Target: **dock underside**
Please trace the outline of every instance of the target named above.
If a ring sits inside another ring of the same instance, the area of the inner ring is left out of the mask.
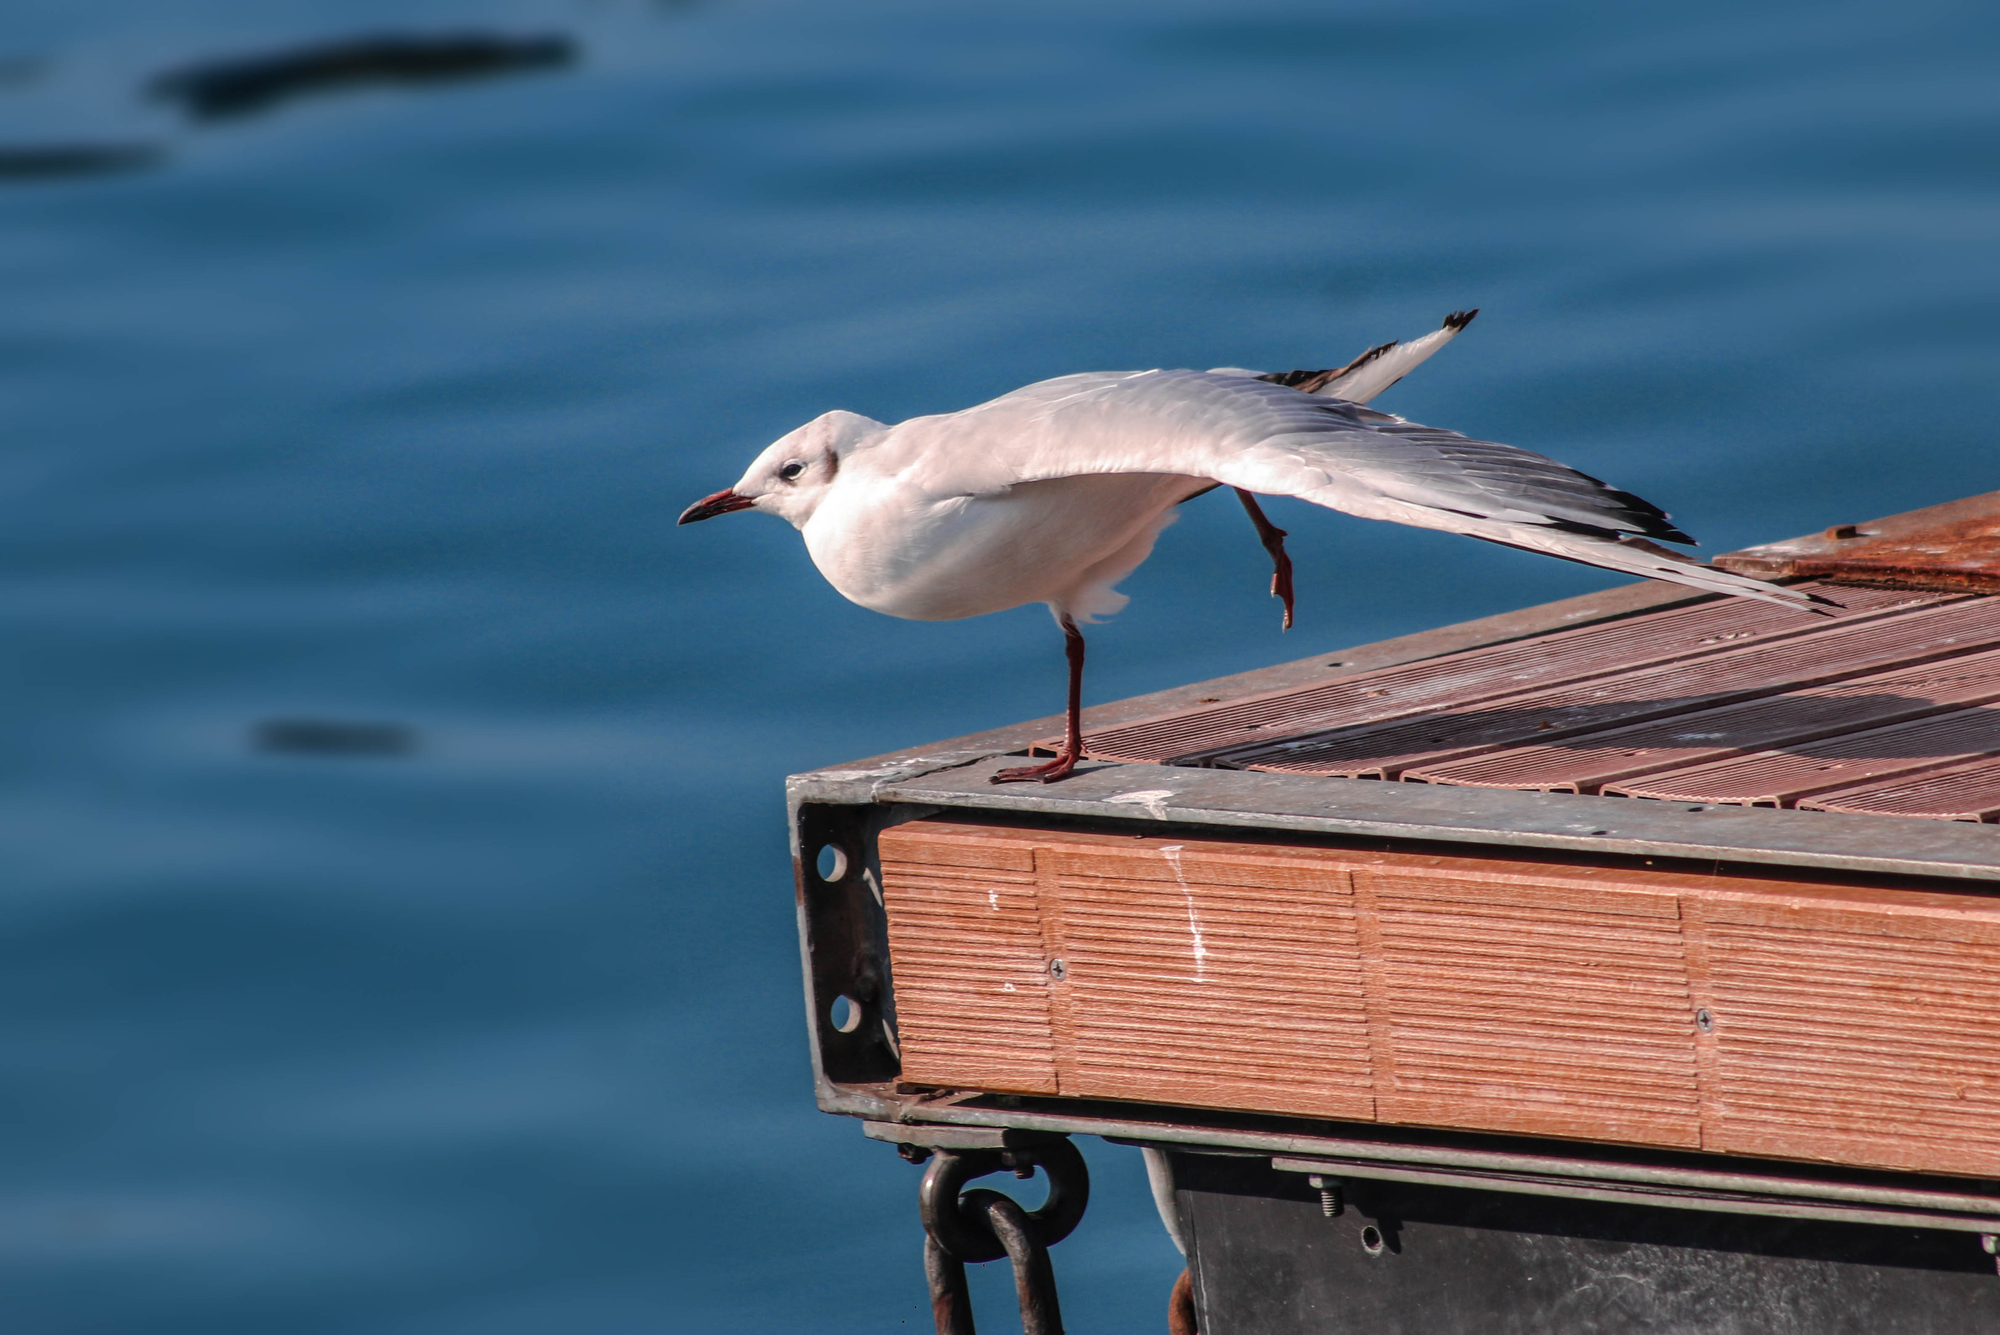
[[[1548,1335],[1552,1332],[1685,1332],[1706,1335],[1919,1335],[2000,1330],[2000,1286],[1990,1257],[1961,1234],[1921,1229],[1661,1209],[1645,1205],[1531,1196],[1511,1192],[1360,1179],[1345,1180],[1340,1213],[1329,1216],[1304,1176],[1272,1169],[1266,1161],[1181,1152],[1172,1156],[1177,1206],[1189,1238],[1192,1276],[1203,1335]]]

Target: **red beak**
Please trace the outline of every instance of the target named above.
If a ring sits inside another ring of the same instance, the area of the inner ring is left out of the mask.
[[[677,524],[684,525],[712,518],[719,515],[753,506],[755,499],[739,496],[731,490],[726,489],[701,499],[690,506],[679,516]]]

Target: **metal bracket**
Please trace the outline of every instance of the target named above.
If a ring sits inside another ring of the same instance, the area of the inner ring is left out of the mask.
[[[904,1150],[1002,1150],[1027,1149],[1066,1141],[1067,1137],[1060,1133],[1000,1127],[905,1123],[865,1120],[862,1127],[864,1136],[893,1144]],[[929,1155],[904,1153],[904,1158],[920,1163]]]

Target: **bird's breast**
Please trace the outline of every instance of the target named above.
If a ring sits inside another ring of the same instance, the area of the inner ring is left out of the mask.
[[[1164,474],[1102,474],[1024,483],[992,495],[934,497],[888,478],[837,489],[805,525],[803,534],[814,563],[842,596],[870,609],[907,619],[946,620],[980,615],[1034,602],[1063,600],[1075,587],[1079,577],[1156,524],[1162,512],[1209,484],[1205,480]]]

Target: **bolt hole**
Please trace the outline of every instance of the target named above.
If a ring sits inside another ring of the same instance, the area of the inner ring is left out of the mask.
[[[834,1029],[841,1033],[853,1033],[860,1025],[863,1018],[863,1007],[859,1002],[845,995],[841,995],[835,999],[829,1011],[829,1021]]]
[[[845,850],[835,844],[829,843],[819,849],[816,860],[817,874],[823,882],[831,884],[846,879],[849,867],[849,860]]]
[[[1361,1244],[1365,1252],[1372,1256],[1381,1254],[1384,1249],[1385,1243],[1384,1237],[1379,1228],[1373,1225],[1363,1226],[1360,1235]]]

